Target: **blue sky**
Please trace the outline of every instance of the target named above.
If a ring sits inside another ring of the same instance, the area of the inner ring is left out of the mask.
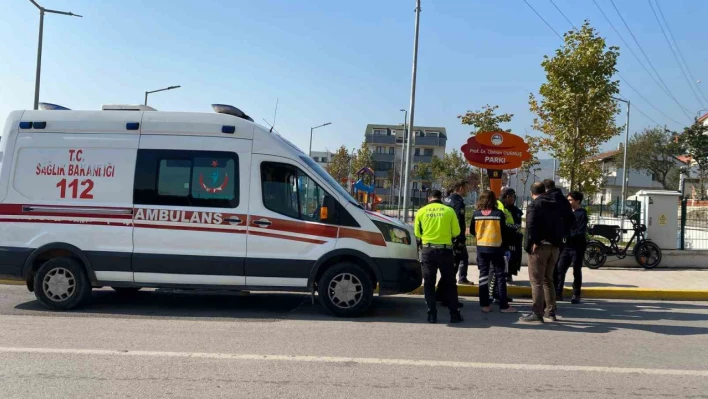
[[[313,150],[360,146],[366,123],[401,123],[404,115],[398,110],[409,106],[414,14],[414,0],[382,0],[337,1],[327,0],[171,1],[161,0],[139,1],[42,0],[43,6],[83,14],[85,18],[46,15],[40,101],[55,102],[76,109],[100,109],[101,104],[142,103],[145,91],[172,85],[183,85],[181,89],[150,95],[150,104],[160,110],[211,112],[212,102],[237,105],[261,124],[263,117],[272,122],[276,98],[280,98],[276,129],[303,149],[308,149],[309,128],[329,121],[333,124],[315,131]],[[457,115],[487,104],[499,104],[501,111],[516,114],[509,126],[516,134],[532,133],[527,101],[529,92],[537,92],[545,77],[539,62],[561,44],[557,36],[520,0],[422,0],[416,115],[416,125],[446,126],[450,140],[447,149],[459,148],[468,137],[469,128],[460,124]],[[28,0],[0,0],[0,118],[4,119],[10,110],[32,108],[38,23],[38,12]],[[691,91],[675,61],[648,4],[645,0],[614,0],[618,8],[673,95],[694,115],[704,108]],[[691,121],[639,65],[590,0],[554,0],[576,26],[587,18],[612,44],[621,46],[620,73],[655,106],[683,125]],[[704,16],[708,14],[708,2],[700,0],[658,0],[694,76],[708,84],[708,54],[705,50]],[[563,32],[571,26],[548,0],[528,0],[557,31]],[[657,123],[676,129],[682,126],[661,115],[624,84],[621,92]],[[608,0],[596,0],[637,54],[642,56]],[[648,118],[632,110],[631,132],[654,124]],[[616,147],[619,136],[605,146]],[[624,115],[619,115],[618,124],[624,123]]]

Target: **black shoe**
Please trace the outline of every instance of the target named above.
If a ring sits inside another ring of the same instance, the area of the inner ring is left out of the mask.
[[[519,318],[519,322],[527,324],[542,324],[544,323],[544,319],[540,316],[533,313],[530,314],[525,316],[523,316]]]
[[[571,304],[580,304],[581,302],[580,297],[576,297],[574,296],[571,300]]]
[[[437,314],[432,313],[428,313],[427,320],[430,323],[437,323]]]
[[[546,322],[556,322],[558,321],[556,315],[554,314],[545,314],[543,317],[543,321]]]
[[[465,278],[458,280],[457,284],[460,285],[474,285],[474,283],[470,281],[466,278]]]
[[[514,302],[513,298],[507,297],[507,302],[511,303]]]
[[[450,323],[453,324],[460,323],[463,321],[463,317],[461,316],[460,312],[454,312],[456,313],[451,313],[451,318]]]

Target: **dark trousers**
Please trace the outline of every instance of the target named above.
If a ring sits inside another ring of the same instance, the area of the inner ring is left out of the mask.
[[[573,296],[580,298],[582,282],[582,274],[583,258],[585,250],[585,246],[575,247],[569,246],[565,246],[560,254],[556,272],[556,291],[557,295],[562,296],[566,275],[571,265],[573,269]]]
[[[454,262],[456,267],[459,271],[458,278],[457,276],[457,281],[461,281],[467,279],[468,275],[469,257],[466,246],[465,246],[463,250],[456,251],[454,255]]]
[[[439,296],[442,302],[447,305],[451,313],[457,313],[458,296],[455,275],[455,268],[452,250],[435,248],[424,247],[422,251],[422,269],[424,281],[424,294],[429,313],[433,314],[437,314],[436,299],[436,293],[435,291],[438,269],[441,275]]]
[[[529,278],[532,290],[533,306],[533,313],[540,317],[546,314],[555,314],[556,310],[556,292],[554,284],[554,274],[555,268],[559,255],[559,248],[551,245],[544,244],[537,247],[535,251],[528,254],[528,268]]]
[[[494,275],[496,282],[496,289],[499,293],[500,305],[500,309],[505,309],[509,307],[508,303],[507,290],[505,267],[505,262],[503,253],[487,253],[477,251],[477,261],[480,273],[479,282],[479,294],[480,306],[485,307],[490,306],[490,295],[489,284],[491,276]]]

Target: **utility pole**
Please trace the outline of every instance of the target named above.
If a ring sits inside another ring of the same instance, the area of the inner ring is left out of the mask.
[[[404,113],[403,132],[403,139],[401,144],[400,169],[400,173],[398,177],[398,201],[397,208],[398,218],[401,219],[402,195],[403,174],[404,168],[404,159],[406,147],[407,135],[407,119],[408,111],[404,109],[399,110]],[[395,161],[395,155],[393,160]],[[394,169],[395,167],[395,162],[394,163]]]
[[[415,12],[416,14],[415,25],[413,59],[411,89],[409,113],[408,130],[408,144],[406,154],[406,165],[404,179],[403,209],[404,213],[403,218],[403,222],[408,222],[409,218],[408,212],[409,200],[409,193],[410,164],[411,148],[413,140],[414,123],[415,101],[416,78],[417,68],[419,29],[419,24],[421,8],[421,0],[416,0],[416,7]]]
[[[611,97],[617,101],[624,102],[627,107],[626,114],[625,139],[624,143],[623,166],[622,187],[621,194],[621,206],[620,225],[623,230],[624,227],[624,221],[626,205],[627,180],[628,170],[627,172],[628,146],[629,131],[630,113],[630,101],[619,98]]]

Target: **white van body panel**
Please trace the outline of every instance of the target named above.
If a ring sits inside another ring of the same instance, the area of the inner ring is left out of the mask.
[[[412,227],[381,215],[363,210],[337,182],[293,144],[265,127],[232,115],[203,113],[111,110],[107,111],[13,111],[5,124],[0,150],[0,275],[32,282],[38,263],[54,256],[72,256],[82,261],[94,286],[162,287],[169,286],[312,290],[326,268],[344,262],[360,264],[379,285],[382,293],[407,292],[420,285],[420,270]],[[392,242],[391,237],[383,237],[383,224],[407,231],[411,240],[406,244]],[[333,214],[347,218],[320,220],[321,197],[334,200]],[[264,175],[263,164],[279,173],[290,171],[296,178],[286,181]],[[295,214],[276,204],[291,201]]]

